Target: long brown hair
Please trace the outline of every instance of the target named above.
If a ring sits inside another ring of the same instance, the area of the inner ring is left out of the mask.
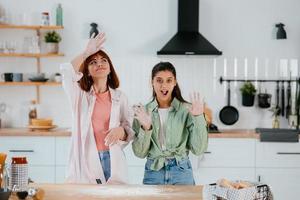
[[[79,71],[83,73],[83,77],[78,81],[81,88],[83,90],[89,92],[94,82],[92,78],[89,74],[88,65],[93,58],[98,55],[102,56],[103,58],[107,59],[108,62],[110,67],[110,72],[107,78],[107,84],[110,88],[115,89],[119,87],[119,80],[112,63],[110,58],[109,57],[103,50],[99,50],[99,51],[92,55],[87,58],[81,65]]]
[[[152,82],[154,78],[158,72],[163,71],[168,71],[172,73],[174,75],[175,79],[176,80],[177,80],[176,75],[176,71],[174,66],[169,62],[160,62],[153,67],[152,72],[152,77],[151,75],[152,80]],[[189,103],[182,97],[180,88],[177,82],[172,92],[172,101],[175,96],[180,102]],[[154,100],[156,96],[154,89],[153,90],[153,94],[152,92],[153,100]]]

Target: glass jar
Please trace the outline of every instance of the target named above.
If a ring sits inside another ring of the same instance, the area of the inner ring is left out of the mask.
[[[49,13],[47,12],[42,12],[41,21],[41,25],[45,26],[49,26],[50,24],[50,20]]]
[[[20,191],[26,191],[28,186],[28,163],[26,157],[12,157],[11,169],[10,172],[9,183],[9,187],[11,190],[16,186],[18,187]]]

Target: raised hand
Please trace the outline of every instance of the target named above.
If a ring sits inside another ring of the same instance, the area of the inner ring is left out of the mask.
[[[152,122],[151,116],[145,111],[144,106],[140,104],[140,105],[134,107],[134,118],[136,118],[145,130],[149,130],[151,128]]]
[[[197,116],[203,114],[204,110],[204,103],[201,98],[199,93],[194,92],[193,94],[190,94],[190,97],[192,105],[189,109],[189,111],[193,116]]]
[[[92,55],[97,52],[101,49],[103,44],[105,41],[105,35],[103,32],[99,33],[96,37],[94,32],[91,38],[90,38],[88,43],[84,52],[84,55],[85,59],[91,55]]]

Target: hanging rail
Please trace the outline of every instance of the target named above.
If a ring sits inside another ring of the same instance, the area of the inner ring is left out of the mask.
[[[300,79],[299,78],[293,79],[225,79],[221,76],[219,79],[221,85],[224,81],[229,82],[248,82],[246,81],[253,82],[298,82],[296,81],[300,82]]]

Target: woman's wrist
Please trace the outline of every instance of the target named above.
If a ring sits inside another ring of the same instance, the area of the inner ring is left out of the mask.
[[[90,55],[89,56],[88,52],[84,51],[82,54],[83,61],[84,60],[86,60]]]

